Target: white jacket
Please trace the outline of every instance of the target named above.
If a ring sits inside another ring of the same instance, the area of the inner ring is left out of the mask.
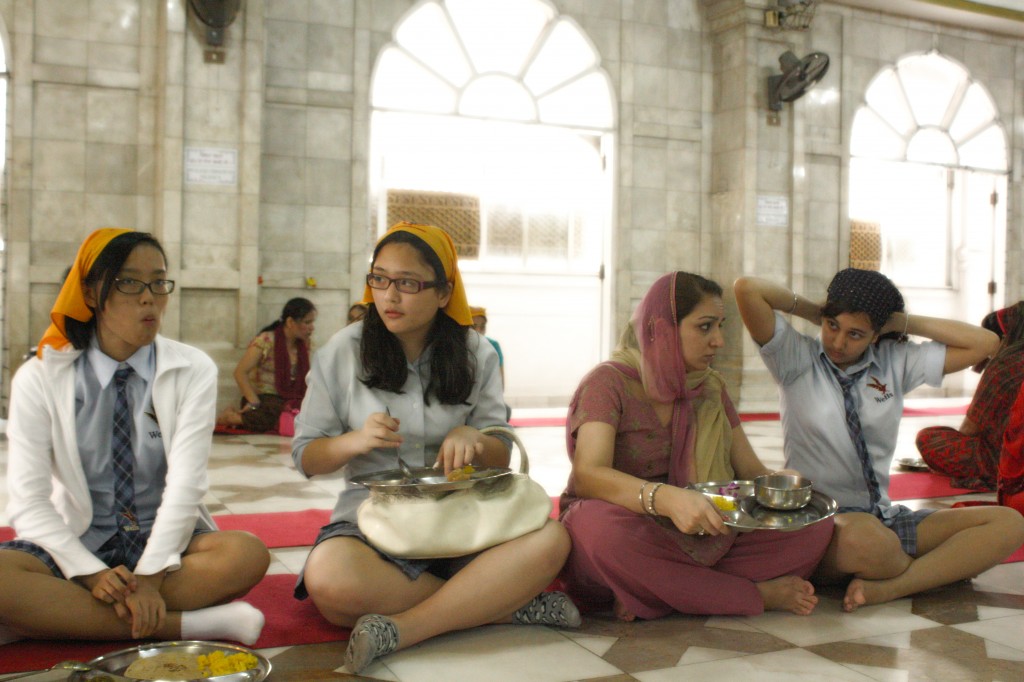
[[[17,372],[13,379],[7,431],[9,442],[8,485],[9,492],[8,517],[19,538],[33,542],[48,551],[67,578],[96,573],[108,567],[78,540],[89,527],[93,517],[91,498],[77,445],[75,406],[75,361],[82,351],[45,348],[42,360],[32,357]],[[134,572],[149,576],[164,570],[176,570],[200,517],[210,529],[217,527],[201,502],[208,488],[207,466],[216,414],[217,366],[199,349],[159,336],[155,339],[156,365],[152,395],[168,465],[165,488],[149,539]]]

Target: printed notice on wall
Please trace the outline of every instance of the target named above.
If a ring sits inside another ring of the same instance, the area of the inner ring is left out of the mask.
[[[233,186],[237,184],[238,174],[238,153],[237,149],[221,148],[193,148],[185,148],[185,161],[184,165],[185,183],[191,185],[208,185]]]
[[[781,195],[757,195],[756,218],[756,224],[760,226],[772,226],[783,227],[788,226],[788,197]]]

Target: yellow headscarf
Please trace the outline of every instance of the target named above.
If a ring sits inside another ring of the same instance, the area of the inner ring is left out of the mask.
[[[51,323],[38,344],[37,355],[41,359],[44,347],[49,346],[59,349],[70,343],[66,334],[65,321],[68,317],[83,323],[93,318],[93,312],[86,303],[83,288],[83,281],[98,257],[113,239],[132,230],[121,228],[101,228],[90,234],[81,244],[74,262],[66,278],[50,313]]]
[[[407,232],[419,238],[433,250],[442,263],[447,280],[452,286],[451,294],[448,303],[442,310],[461,326],[472,326],[473,322],[463,282],[458,267],[457,255],[454,244],[448,233],[438,227],[407,222],[400,222],[393,226],[378,240],[378,244],[394,232]],[[373,304],[372,289],[367,285],[364,290],[363,304]]]

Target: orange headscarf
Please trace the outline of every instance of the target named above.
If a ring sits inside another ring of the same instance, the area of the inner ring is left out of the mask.
[[[453,286],[448,303],[442,310],[461,326],[472,326],[473,322],[463,282],[459,271],[456,250],[453,242],[448,233],[438,227],[407,222],[400,222],[393,226],[378,240],[378,244],[394,232],[408,232],[425,242],[436,254],[442,263],[447,280]],[[363,304],[373,304],[372,289],[367,285],[364,291]]]
[[[80,247],[75,260],[66,278],[50,313],[51,323],[38,345],[37,356],[41,358],[45,347],[49,345],[59,350],[70,343],[66,334],[65,319],[69,318],[82,322],[86,322],[93,318],[93,312],[86,303],[83,291],[83,281],[98,257],[113,239],[132,230],[121,228],[102,228],[93,232],[85,239]]]

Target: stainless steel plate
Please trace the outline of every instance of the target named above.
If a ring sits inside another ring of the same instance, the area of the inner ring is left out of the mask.
[[[704,494],[714,503],[718,501],[717,507],[726,525],[744,531],[760,530],[764,529],[790,531],[800,529],[832,516],[836,513],[838,506],[835,500],[821,492],[814,490],[810,501],[806,506],[792,510],[777,510],[764,507],[757,503],[755,496],[755,486],[753,481],[740,480],[736,481],[712,482],[690,485]],[[732,510],[721,508],[729,506],[728,499],[734,499],[736,508]]]
[[[414,494],[421,493],[430,494],[441,493],[483,485],[493,485],[512,474],[511,469],[500,467],[487,467],[476,469],[468,480],[456,481],[448,481],[444,473],[428,467],[412,467],[411,472],[417,480],[413,482],[408,480],[399,469],[381,471],[353,477],[351,481],[365,486],[373,492],[392,494]]]
[[[917,471],[930,471],[930,469],[925,461],[920,458],[902,458],[896,461],[902,469]]]
[[[169,641],[147,644],[118,651],[98,657],[88,662],[89,666],[96,670],[122,675],[129,665],[139,659],[170,652],[181,653],[197,656],[221,651],[228,655],[239,653],[247,653],[257,657],[258,667],[249,671],[211,677],[192,682],[204,682],[212,680],[218,682],[261,682],[266,679],[272,668],[270,661],[255,651],[241,646],[211,641]],[[92,679],[92,673],[87,673],[83,680]]]

